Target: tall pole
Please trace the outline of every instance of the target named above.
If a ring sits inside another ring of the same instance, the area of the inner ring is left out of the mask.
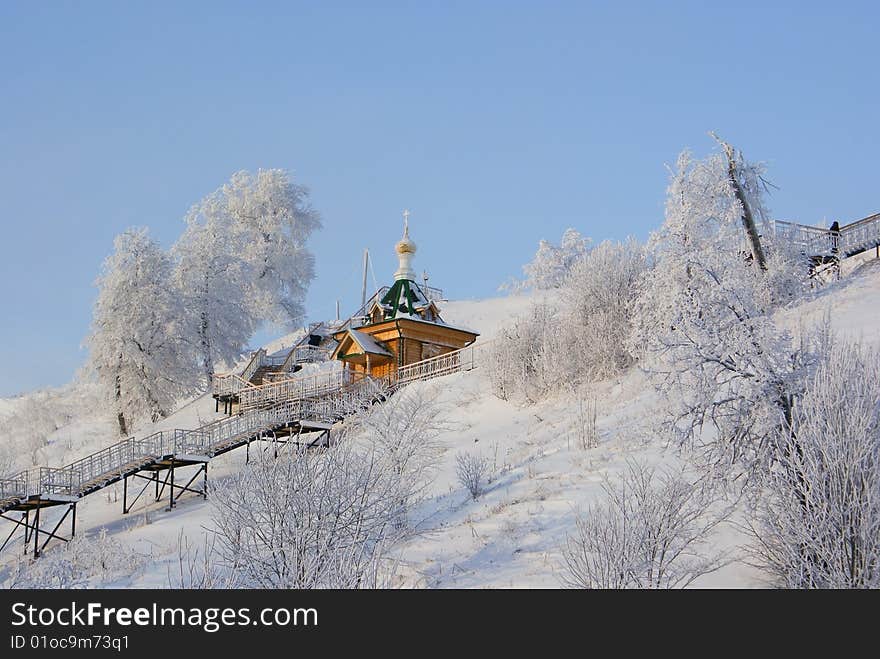
[[[368,262],[369,256],[368,249],[364,249],[363,266],[363,272],[362,295],[362,308],[366,303],[367,279],[367,274]]]

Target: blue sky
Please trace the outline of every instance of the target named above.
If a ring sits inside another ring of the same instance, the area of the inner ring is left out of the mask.
[[[388,280],[396,265],[391,247],[401,232],[401,210],[411,208],[412,236],[420,247],[414,264],[454,298],[488,297],[532,255],[540,238],[557,240],[568,225],[596,238],[645,237],[661,221],[667,170],[682,147],[704,155],[714,147],[706,132],[714,129],[754,159],[768,162],[770,179],[780,187],[769,201],[776,216],[810,223],[827,218],[854,219],[880,210],[876,156],[880,131],[880,70],[875,31],[880,12],[876,3],[742,2],[479,2],[321,3],[6,2],[0,9],[0,396],[68,381],[86,356],[80,345],[89,328],[95,278],[115,235],[131,225],[146,225],[166,247],[178,236],[186,208],[241,169],[284,167],[310,188],[325,227],[312,241],[318,273],[307,300],[310,319],[332,317],[336,298],[351,312],[359,300],[361,250],[370,247],[379,284]]]

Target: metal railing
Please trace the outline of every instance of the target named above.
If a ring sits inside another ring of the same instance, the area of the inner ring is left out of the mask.
[[[16,500],[25,498],[28,495],[31,478],[28,471],[23,471],[18,474],[6,478],[0,479],[0,501],[9,500]]]
[[[826,229],[777,220],[774,224],[774,230],[777,240],[781,240],[800,248],[803,253],[812,256],[830,256],[836,253],[840,236]]]
[[[272,382],[242,390],[239,394],[239,405],[242,410],[279,404],[294,399],[300,398],[317,397],[340,389],[363,376],[350,371],[342,370],[335,370],[329,373]]]
[[[294,363],[313,363],[327,361],[332,351],[330,349],[317,346],[307,345],[299,346],[294,349]]]
[[[45,494],[76,496],[81,495],[83,491],[101,487],[103,483],[118,479],[138,466],[149,464],[175,452],[175,437],[180,431],[173,430],[157,432],[141,439],[127,438],[61,468],[41,468],[39,477],[40,493]]]
[[[841,229],[841,251],[847,255],[851,255],[878,245],[880,242],[880,213],[878,213],[847,225]]]
[[[487,347],[491,344],[490,340],[477,344],[473,344],[464,348],[420,361],[406,366],[401,367],[397,370],[396,381],[399,386],[412,381],[429,379],[452,373],[472,370],[484,364],[487,356]]]
[[[233,395],[247,388],[255,385],[236,374],[214,374],[212,377],[212,393],[215,395]]]
[[[842,227],[837,231],[778,220],[774,221],[775,236],[800,248],[803,253],[809,256],[845,257],[854,255],[880,244],[880,212]]]

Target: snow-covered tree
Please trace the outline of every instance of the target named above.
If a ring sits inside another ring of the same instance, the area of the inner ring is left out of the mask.
[[[396,524],[402,529],[410,523],[409,512],[426,496],[428,487],[434,480],[441,450],[437,440],[439,434],[448,427],[443,421],[443,411],[433,394],[428,392],[420,385],[406,387],[379,405],[372,406],[351,419],[346,430],[346,437],[357,437],[365,450],[373,451],[390,472],[395,484],[395,500],[398,505]]]
[[[121,435],[128,434],[133,421],[145,418],[155,421],[167,414],[178,399],[192,389],[194,373],[193,343],[184,305],[171,283],[171,259],[148,235],[146,229],[129,229],[114,240],[115,251],[104,263],[103,271],[97,282],[99,294],[95,305],[91,333],[87,340],[90,351],[90,365],[107,394],[116,416]]]
[[[686,151],[681,155],[670,184],[664,224],[651,240],[655,266],[644,275],[635,307],[631,349],[643,359],[643,365],[657,376],[660,389],[668,399],[682,403],[668,427],[678,442],[703,444],[713,462],[755,466],[783,417],[789,415],[792,397],[799,391],[812,359],[809,340],[795,346],[791,336],[776,327],[768,314],[775,305],[792,298],[791,291],[774,290],[773,284],[788,281],[787,277],[773,277],[774,260],[769,258],[767,272],[752,264],[742,229],[741,207],[731,188],[725,159],[719,155],[695,162]],[[760,198],[750,199],[753,210],[763,207]],[[751,171],[744,165],[739,171]]]
[[[201,370],[207,379],[214,371],[216,362],[234,363],[259,323],[248,298],[250,287],[250,270],[241,253],[241,240],[229,215],[225,198],[221,191],[216,191],[192,207],[186,217],[187,227],[174,246],[172,252],[175,258],[174,282],[190,313],[188,320],[192,325],[191,330],[195,335]]]
[[[772,454],[772,467],[764,480],[755,522],[751,527],[754,537],[753,553],[758,563],[780,586],[794,588],[880,588],[880,354],[856,344],[844,343],[834,346],[825,354],[804,393],[794,401],[791,423],[780,428]]]
[[[361,450],[352,442],[342,441],[319,453],[310,453],[305,449],[283,452],[275,460],[265,455],[249,468],[230,478],[223,488],[216,488],[214,523],[218,534],[212,548],[218,558],[217,566],[234,577],[234,586],[265,588],[372,588],[387,584],[389,566],[386,556],[389,548],[399,538],[398,513],[399,481],[378,452]]]
[[[711,548],[711,532],[730,514],[730,507],[718,506],[718,501],[697,481],[691,480],[681,471],[659,471],[642,463],[631,462],[618,481],[604,481],[605,499],[577,518],[575,533],[567,539],[563,554],[566,571],[562,578],[565,585],[577,588],[684,588],[699,577],[717,570],[725,564],[725,556]]]
[[[517,318],[499,331],[498,338],[490,348],[489,365],[489,376],[495,395],[505,400],[520,398],[533,403],[543,396],[571,382],[576,366],[566,345],[565,316],[556,305],[544,302],[532,306],[528,313]],[[547,331],[547,327],[553,327],[555,331]]]
[[[12,475],[16,468],[17,462],[17,458],[12,444],[7,435],[0,430],[0,437],[5,438],[0,440],[0,478],[4,478]]]
[[[545,290],[559,288],[564,282],[576,262],[586,254],[590,245],[590,239],[583,236],[576,230],[569,227],[563,234],[559,247],[543,239],[539,243],[538,249],[532,261],[522,267],[526,278],[522,281],[517,281],[507,284],[504,288],[515,290],[528,289]]]
[[[267,169],[254,174],[244,171],[236,172],[227,183],[195,205],[187,214],[187,229],[174,248],[177,285],[186,295],[193,315],[203,370],[209,376],[217,360],[231,361],[238,357],[242,348],[255,329],[266,321],[295,326],[302,319],[305,293],[314,275],[314,258],[305,246],[308,238],[320,225],[319,215],[308,205],[308,189],[291,181],[288,173],[279,169]]]
[[[303,301],[309,284],[314,276],[314,258],[305,245],[307,239],[320,225],[319,214],[308,204],[308,189],[291,181],[288,173],[279,169],[260,170],[254,175],[243,171],[235,174],[223,188],[230,213],[235,222],[236,231],[243,239],[243,256],[252,269],[250,299],[253,310],[260,318],[289,326],[297,324],[303,315]]]

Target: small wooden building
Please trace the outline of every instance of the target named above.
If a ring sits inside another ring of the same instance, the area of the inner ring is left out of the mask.
[[[434,301],[429,299],[418,284],[411,263],[416,251],[416,245],[409,238],[406,222],[403,237],[394,247],[400,262],[394,277],[394,285],[380,298],[376,298],[361,320],[361,325],[348,327],[333,334],[337,344],[331,358],[342,360],[352,372],[378,377],[393,377],[398,368],[463,348],[474,342],[479,334],[473,331],[448,325],[444,322]]]

